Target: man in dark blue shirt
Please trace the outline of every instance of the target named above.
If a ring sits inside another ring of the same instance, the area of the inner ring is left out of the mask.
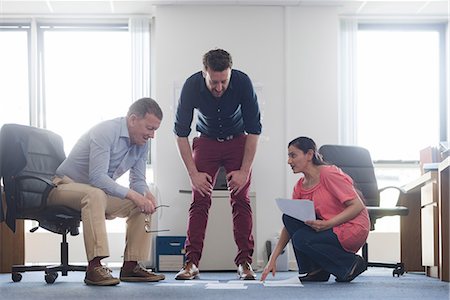
[[[178,280],[195,279],[199,273],[198,267],[201,257],[212,193],[219,167],[223,166],[227,173],[226,177],[231,199],[234,237],[238,250],[235,261],[240,279],[255,279],[256,276],[251,267],[254,244],[252,233],[252,212],[250,204],[249,191],[251,180],[251,169],[261,131],[260,113],[256,95],[250,78],[243,72],[232,69],[232,57],[226,50],[216,49],[208,52],[203,56],[204,69],[194,74],[187,79],[182,89],[177,109],[174,130],[176,135],[179,152],[189,174],[193,192],[189,215],[186,244],[186,263],[176,276]],[[192,150],[188,139],[195,110],[197,110],[196,130],[201,134],[193,139]]]

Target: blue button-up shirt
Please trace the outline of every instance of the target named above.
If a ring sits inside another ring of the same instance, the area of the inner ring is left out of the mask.
[[[196,130],[210,137],[221,138],[246,132],[252,134],[260,134],[261,130],[260,113],[256,95],[250,78],[244,73],[238,70],[232,69],[229,86],[223,95],[219,98],[214,97],[208,89],[201,71],[194,74],[187,79],[182,89],[177,108],[174,132],[178,137],[188,137],[191,131],[191,125],[193,117],[194,109],[198,109],[198,119],[196,123]]]
[[[76,182],[81,183],[89,184],[101,189],[110,195],[124,199],[129,189],[117,183],[114,181],[130,169],[130,188],[142,194],[148,190],[146,179],[146,164],[148,152],[148,143],[142,146],[131,144],[126,121],[126,118],[122,117],[102,122],[91,129],[80,138],[68,156],[58,168],[55,175],[62,176],[66,175]]]

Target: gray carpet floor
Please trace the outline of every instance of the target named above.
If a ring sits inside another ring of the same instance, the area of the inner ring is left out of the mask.
[[[166,279],[159,284],[155,283],[122,283],[113,287],[98,287],[88,286],[83,283],[84,273],[80,272],[72,272],[67,276],[59,276],[54,284],[46,284],[42,272],[34,272],[24,273],[21,282],[12,282],[10,274],[0,274],[0,299],[134,299],[212,299],[216,300],[229,299],[359,299],[449,299],[450,284],[418,273],[407,273],[399,277],[392,277],[392,269],[376,268],[370,268],[350,283],[336,283],[333,276],[326,283],[305,283],[301,285],[290,287],[270,287],[260,284],[243,282],[245,289],[226,289],[226,287],[208,284],[209,281],[223,283],[236,280],[236,274],[232,272],[201,272],[200,277],[200,282],[193,285],[179,284],[184,282],[174,280],[175,273],[165,271]],[[268,281],[289,279],[297,276],[296,272],[277,272],[275,279],[269,275]],[[113,275],[118,276],[119,270],[113,268]],[[215,287],[220,289],[210,289],[206,287]]]

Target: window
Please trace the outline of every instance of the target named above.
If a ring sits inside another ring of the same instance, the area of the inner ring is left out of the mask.
[[[30,124],[29,95],[29,34],[30,26],[24,25],[0,25],[0,99],[2,99],[2,106],[0,110],[0,126],[6,123],[17,123],[26,125]]]
[[[420,176],[419,159],[419,151],[429,146],[438,146],[439,142],[447,140],[447,107],[445,85],[445,24],[359,24],[354,20],[344,20],[341,24],[342,91],[341,95],[340,130],[340,139],[342,144],[356,144],[367,148],[371,153],[379,186],[401,186]],[[376,231],[398,231],[399,217],[388,217],[377,221]],[[397,199],[385,193],[382,197],[382,205],[393,206],[389,199]]]
[[[55,132],[63,137],[66,155],[68,154],[80,136],[94,125],[104,120],[124,116],[135,97],[149,96],[150,80],[144,71],[150,68],[149,39],[149,22],[147,18],[133,18],[116,23],[111,21],[90,23],[84,21],[72,24],[62,23],[51,23],[45,21],[27,24],[0,24],[0,99],[4,99],[0,113],[0,126],[6,123],[18,123],[46,128]],[[122,218],[107,223],[109,232],[124,232],[126,227]],[[126,174],[119,179],[120,184],[128,187],[128,176]],[[149,167],[148,178],[152,180],[152,171]],[[27,228],[36,225],[27,223]]]
[[[127,27],[111,25],[105,28],[93,26],[87,28],[78,26],[41,26],[43,41],[42,47],[43,61],[45,112],[45,126],[63,137],[67,154],[80,136],[94,125],[105,120],[125,115],[132,101],[131,94],[130,42]]]
[[[441,58],[441,35],[445,33],[436,26],[381,26],[359,25],[357,40],[357,102],[356,109],[357,127],[356,142],[370,150],[374,160],[405,161],[419,161],[419,150],[429,146],[437,146],[440,141],[440,130],[442,130],[442,136],[446,136],[446,119],[440,119],[441,92],[440,67],[445,65]]]

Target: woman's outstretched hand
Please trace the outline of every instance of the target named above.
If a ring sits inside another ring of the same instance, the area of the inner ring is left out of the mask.
[[[269,261],[265,267],[261,275],[260,281],[264,282],[269,273],[271,272],[273,277],[275,276],[276,272],[276,263],[269,260]]]

